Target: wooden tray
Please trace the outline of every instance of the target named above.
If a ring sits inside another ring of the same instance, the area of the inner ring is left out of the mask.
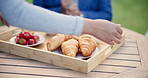
[[[66,56],[65,55],[52,52],[48,51],[46,47],[46,42],[53,36],[48,36],[47,34],[43,32],[40,32],[30,31],[33,32],[36,34],[41,35],[45,37],[45,42],[37,46],[33,47],[29,47],[17,44],[11,43],[9,41],[10,38],[14,36],[15,36],[20,33],[21,29],[14,27],[6,28],[8,27],[0,27],[0,51],[6,52],[12,54],[13,54],[27,58],[33,59],[36,60],[50,64],[62,67],[67,68],[78,71],[85,73],[89,73],[92,70],[99,64],[104,60],[110,55],[124,43],[125,38],[124,34],[121,40],[122,42],[119,44],[115,44],[112,46],[105,43],[101,41],[97,42],[98,46],[97,47],[99,48],[99,52],[95,53],[96,54],[86,60],[84,60],[72,57]],[[2,30],[5,29],[7,30]]]

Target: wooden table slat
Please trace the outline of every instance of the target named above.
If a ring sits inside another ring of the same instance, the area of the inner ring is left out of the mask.
[[[113,53],[117,53],[130,54],[135,54],[139,55],[138,50],[137,48],[133,47],[119,47],[121,48],[117,50]]]
[[[45,76],[57,76],[61,77],[59,76],[64,77],[78,77],[82,78],[82,77],[86,78],[86,76],[89,77],[90,76],[91,78],[92,75],[96,75],[96,78],[98,76],[102,77],[106,77],[109,76],[114,75],[114,73],[110,73],[98,72],[92,72],[86,75],[86,74],[74,71],[69,70],[65,70],[53,69],[47,69],[37,68],[25,67],[11,66],[1,66],[0,69],[2,72],[8,72],[19,73],[23,73],[20,75],[24,74],[28,75],[26,74],[33,74]],[[19,75],[21,74],[16,74]],[[53,72],[50,72],[51,71]]]
[[[137,68],[136,68],[132,70],[126,71],[120,74],[109,77],[110,78],[148,78],[148,67],[142,66]]]
[[[113,54],[109,57],[107,58],[120,59],[135,60],[140,60],[140,57],[136,55],[131,55],[119,54]]]
[[[129,61],[117,60],[111,60],[107,59],[101,64],[105,64],[116,65],[121,65],[125,66],[123,65],[128,66],[137,66],[135,67],[141,66],[141,63],[136,61]]]
[[[132,38],[137,40],[137,45],[140,56],[142,63],[143,66],[148,66],[148,59],[147,61],[148,57],[148,38],[147,38],[144,36],[136,32],[134,32],[128,29],[123,28],[123,30],[125,33],[127,35],[131,37],[132,37]]]
[[[97,66],[93,71],[104,71],[113,72],[120,73],[127,70],[131,69],[135,69],[134,68],[126,67],[112,66],[99,65],[101,66]]]
[[[0,73],[0,78],[48,78],[52,76],[43,76],[31,75],[27,75],[23,74],[25,75],[21,74],[17,74],[12,72],[9,72],[5,73]],[[62,78],[60,77],[51,77],[54,78]]]

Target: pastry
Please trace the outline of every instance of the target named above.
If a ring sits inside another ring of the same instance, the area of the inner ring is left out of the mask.
[[[68,39],[73,39],[78,40],[78,36],[72,35],[65,35],[65,41],[70,40]]]
[[[62,52],[63,54],[68,56],[75,57],[78,51],[79,45],[78,46],[78,41],[74,39],[70,39],[67,41],[63,42],[61,46]]]
[[[91,36],[85,35],[81,35],[83,36],[80,36],[78,40],[80,48],[80,52],[82,52],[83,56],[90,56],[94,50],[95,50],[97,45],[95,41],[93,40]]]
[[[46,45],[47,45],[47,49],[50,51],[57,49],[60,45],[61,47],[61,45],[65,40],[65,35],[63,34],[58,34],[56,35],[49,40]]]
[[[62,34],[58,34],[56,35],[49,40],[46,45],[47,45],[47,49],[50,51],[57,49],[60,45],[61,47],[61,44],[65,41],[69,40],[70,39],[74,39],[78,40],[78,37],[73,35],[68,35]]]

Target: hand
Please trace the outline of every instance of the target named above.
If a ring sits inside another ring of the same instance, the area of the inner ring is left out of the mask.
[[[2,24],[7,26],[10,27],[9,23],[1,16],[0,15],[0,20],[2,23]]]
[[[61,1],[62,7],[61,5],[62,11],[63,13],[67,15],[80,16],[81,14],[80,10],[78,8],[77,4],[74,3],[70,0],[63,0]]]
[[[121,36],[123,32],[121,28],[120,27],[121,25],[120,24],[116,24],[108,21],[106,20],[99,20],[101,19],[96,20],[84,19],[84,24],[83,33],[88,34],[90,34],[103,41],[111,45],[115,44],[114,43],[114,42],[119,44],[120,43],[120,39],[123,38]]]
[[[67,15],[78,16],[80,16],[82,14],[78,8],[77,4],[73,3],[72,3],[66,12]]]
[[[72,3],[72,1],[70,0],[61,0],[61,5],[62,13],[66,14],[66,12]]]

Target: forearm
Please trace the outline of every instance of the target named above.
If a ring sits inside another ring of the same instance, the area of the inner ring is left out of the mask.
[[[24,2],[25,1],[19,0],[0,0],[0,11],[1,13],[10,24],[16,26],[27,29],[40,31],[47,32],[56,33],[71,34],[78,35],[82,33],[83,25],[83,19],[79,17],[68,16],[60,14],[47,10],[44,9]]]
[[[84,17],[86,18],[93,19],[103,19],[111,21],[112,17],[112,13],[111,12],[97,11],[80,11],[82,12]]]

